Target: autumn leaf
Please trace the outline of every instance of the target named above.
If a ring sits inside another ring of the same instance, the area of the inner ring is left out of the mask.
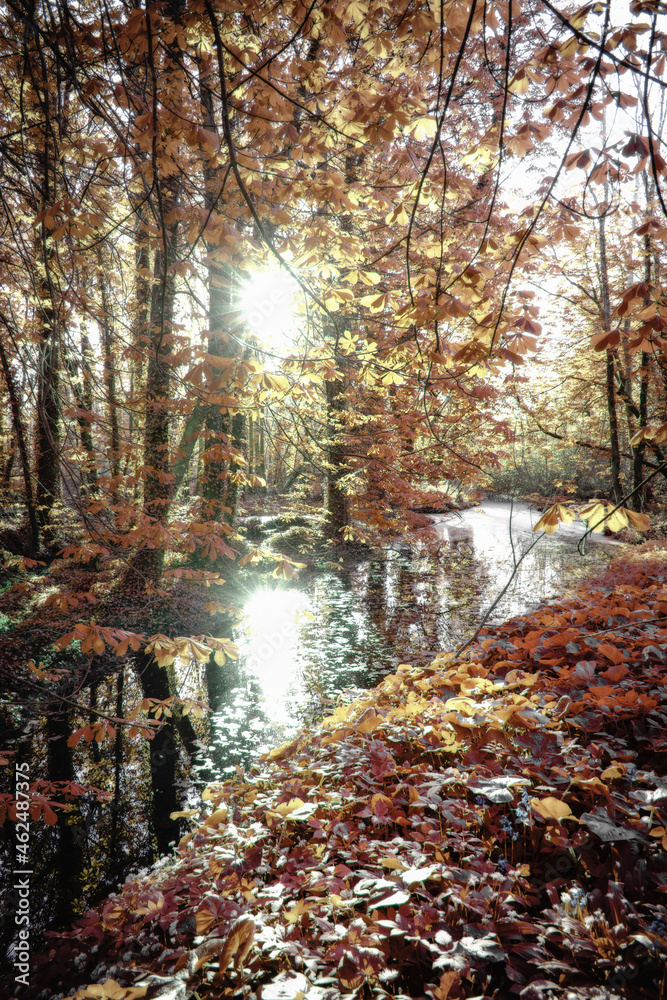
[[[437,133],[437,124],[434,118],[426,117],[422,117],[415,120],[407,129],[408,133],[413,135],[416,140],[419,141],[435,137]]]
[[[116,981],[112,979],[108,979],[103,984],[89,986],[82,990],[78,991],[74,994],[75,1000],[109,1000],[138,1000],[146,995],[147,991],[147,987],[123,987]]]
[[[530,806],[541,816],[546,819],[554,819],[560,822],[562,819],[572,817],[572,813],[570,807],[560,799],[550,796],[541,799],[535,798],[530,799]]]
[[[649,518],[646,514],[635,511],[629,509],[625,509],[625,512],[630,523],[637,531],[647,531],[650,526]]]
[[[568,524],[575,520],[576,515],[573,511],[561,504],[557,503],[551,507],[542,515],[533,528],[533,533],[541,530],[545,531],[548,535],[553,534],[557,529],[560,523]]]
[[[316,904],[312,903],[307,903],[300,899],[295,905],[288,910],[285,910],[283,915],[289,924],[294,924]]]
[[[602,673],[601,676],[613,683],[617,683],[629,674],[629,667],[624,663],[619,661]]]
[[[624,652],[616,647],[611,645],[608,643],[600,643],[596,648],[596,652],[604,656],[614,664],[619,664],[624,662],[625,658]]]
[[[229,965],[232,961],[235,969],[241,968],[251,948],[255,937],[255,922],[249,917],[239,917],[232,925],[220,954],[219,965],[223,973]]]

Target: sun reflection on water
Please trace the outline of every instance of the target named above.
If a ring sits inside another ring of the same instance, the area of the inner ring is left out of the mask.
[[[260,756],[332,712],[340,698],[347,701],[371,687],[400,663],[428,663],[442,650],[453,649],[471,634],[483,613],[508,579],[513,559],[508,537],[508,505],[487,504],[454,520],[436,518],[440,540],[424,552],[407,544],[359,564],[347,574],[321,573],[296,586],[261,586],[246,601],[244,630],[234,637],[240,647],[239,661],[229,661],[218,670],[219,699],[211,716],[210,759],[205,780],[233,774],[236,763],[248,767]],[[576,551],[576,539],[554,537],[541,541],[521,565],[518,576],[489,620],[499,622],[537,606],[567,585],[605,565],[608,554],[595,545],[583,561]],[[534,539],[530,527],[535,515],[523,505],[516,505],[512,523],[517,556]],[[465,531],[461,541],[444,533],[452,525]]]
[[[293,703],[297,688],[301,687],[302,664],[297,654],[300,635],[300,625],[312,618],[309,598],[301,590],[264,588],[254,592],[244,607],[244,624],[245,636],[240,645],[240,654],[244,657],[247,670],[261,688],[262,699],[270,706],[272,719],[279,725],[291,722],[294,717]]]

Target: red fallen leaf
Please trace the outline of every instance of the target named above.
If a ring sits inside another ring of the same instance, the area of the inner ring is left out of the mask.
[[[618,649],[618,648],[607,643],[602,643],[597,646],[597,652],[603,655],[614,664],[620,664],[624,662],[626,658],[624,652]]]
[[[386,816],[393,806],[391,798],[381,793],[377,793],[371,797],[370,807],[372,811],[376,816],[381,817]]]
[[[615,663],[614,665],[602,673],[601,676],[613,683],[616,683],[626,676],[630,672],[626,663]]]

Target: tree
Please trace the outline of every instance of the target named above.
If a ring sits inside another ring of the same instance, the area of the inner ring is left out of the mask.
[[[0,334],[0,360],[16,438],[29,532],[15,541],[19,556],[58,558],[50,573],[72,570],[76,591],[61,577],[48,603],[48,626],[16,662],[35,660],[12,684],[38,685],[36,700],[74,743],[112,740],[118,761],[118,727],[154,734],[153,815],[161,851],[174,836],[174,761],[180,745],[193,752],[193,733],[178,715],[174,665],[226,656],[226,638],[179,635],[173,612],[178,588],[216,586],[234,552],[234,511],[240,490],[261,483],[244,469],[244,435],[261,413],[268,413],[283,457],[317,470],[329,489],[328,533],[335,541],[374,529],[402,531],[401,508],[425,502],[429,485],[482,482],[513,442],[506,398],[525,393],[520,368],[537,350],[542,321],[533,293],[549,249],[562,245],[586,264],[573,217],[595,215],[601,280],[581,292],[605,328],[587,331],[604,354],[608,413],[616,415],[617,393],[632,418],[635,482],[646,462],[642,446],[659,448],[665,432],[664,294],[660,282],[664,171],[661,126],[651,115],[651,94],[664,88],[664,39],[653,0],[634,2],[625,22],[614,27],[609,2],[567,10],[546,0],[500,2],[345,0],[307,6],[299,0],[145,5],[10,0],[2,10]],[[293,277],[303,293],[304,347],[271,359],[238,313],[236,291],[254,269],[271,264]],[[637,255],[625,231],[617,255],[603,244],[615,221],[610,208],[589,212],[591,189],[625,190],[628,176],[649,172],[651,213],[634,231],[650,240]],[[76,701],[75,693],[123,675],[123,711],[131,711],[129,657],[135,669],[137,722],[120,718],[113,702]],[[629,137],[591,137],[590,121],[634,104],[639,109]],[[519,202],[506,174],[518,164],[525,186],[531,161],[543,180]],[[41,647],[54,638],[66,677],[38,666]],[[71,758],[54,752],[52,778],[71,784]],[[577,195],[565,207],[561,181],[570,169],[578,179]],[[188,496],[185,489],[196,455],[202,496]],[[620,427],[609,442],[619,487]],[[546,408],[535,415],[550,435],[561,436]],[[629,286],[622,274],[631,260],[645,268]],[[145,618],[135,633],[124,620],[139,605]],[[38,578],[20,581],[31,600],[40,592]],[[114,600],[108,599],[108,577],[121,578]],[[592,417],[580,414],[588,446]]]

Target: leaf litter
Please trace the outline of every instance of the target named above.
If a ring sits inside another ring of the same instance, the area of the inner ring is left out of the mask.
[[[401,666],[364,698],[339,708],[317,728],[270,752],[261,764],[234,780],[208,786],[201,815],[179,845],[176,859],[127,884],[68,931],[51,934],[50,947],[35,962],[35,984],[92,983],[76,991],[77,1000],[97,996],[270,1000],[332,1000],[389,996],[445,1000],[464,997],[656,998],[665,996],[667,948],[667,687],[667,555],[658,551],[623,557],[570,598],[482,632],[477,646],[460,658],[442,652],[426,667]]]

